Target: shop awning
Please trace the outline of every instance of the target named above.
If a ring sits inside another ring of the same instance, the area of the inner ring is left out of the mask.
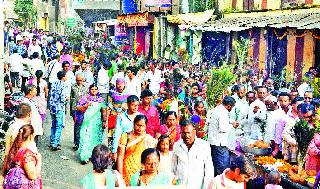
[[[219,32],[223,32],[240,31],[256,27],[260,27],[287,28],[285,27],[300,29],[313,29],[320,28],[320,9],[306,9],[290,11],[276,11],[248,13],[236,13],[226,14],[224,18],[208,22],[201,25],[194,26],[190,27],[191,30],[214,31]]]
[[[191,13],[174,15],[167,15],[167,21],[170,23],[176,24],[191,25],[196,25],[203,24],[207,22],[212,18],[213,20],[215,17],[215,15],[213,15],[214,11],[212,10],[207,10],[209,11],[195,13]]]

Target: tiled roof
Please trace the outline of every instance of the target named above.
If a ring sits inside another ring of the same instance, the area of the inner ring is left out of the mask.
[[[190,27],[190,29],[194,30],[211,31],[224,32],[239,31],[249,29],[255,27],[264,27],[285,28],[285,27],[301,29],[311,29],[320,28],[320,13],[319,9],[309,9],[302,11],[280,12],[278,11],[273,13],[269,13],[253,14],[252,13],[242,14],[232,13],[234,14],[227,15],[223,18],[205,23],[204,24]]]

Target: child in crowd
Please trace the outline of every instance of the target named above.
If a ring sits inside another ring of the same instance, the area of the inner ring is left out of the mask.
[[[172,174],[171,169],[172,155],[173,157],[172,151],[169,151],[169,149],[170,139],[168,135],[161,135],[159,138],[157,146],[157,149],[160,153],[160,160],[159,171],[167,173],[169,176],[173,176],[173,172]]]
[[[276,171],[273,171],[268,174],[268,178],[267,183],[268,183],[265,187],[265,189],[283,189],[281,185],[280,187],[281,178],[280,173]]]

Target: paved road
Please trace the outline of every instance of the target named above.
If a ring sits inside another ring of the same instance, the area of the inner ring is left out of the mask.
[[[73,119],[69,116],[66,117],[66,125],[62,132],[61,143],[62,147],[61,151],[52,152],[48,148],[50,134],[51,122],[50,115],[47,115],[46,120],[44,126],[44,136],[41,137],[39,143],[39,150],[42,155],[43,159],[42,171],[43,183],[43,189],[68,189],[79,188],[79,184],[82,177],[92,170],[92,164],[85,165],[81,165],[77,158],[77,152],[72,150],[73,144]],[[59,156],[65,156],[69,158],[69,160],[64,160]]]

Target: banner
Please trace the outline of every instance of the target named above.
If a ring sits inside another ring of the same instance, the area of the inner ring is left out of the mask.
[[[171,7],[171,0],[145,0],[144,3],[145,7]]]
[[[128,27],[139,26],[148,26],[149,20],[149,16],[148,12],[139,14],[134,14],[122,15],[117,17],[118,23],[123,24],[127,24]]]
[[[115,36],[127,36],[127,32],[126,27],[122,24],[116,23],[115,26]]]

